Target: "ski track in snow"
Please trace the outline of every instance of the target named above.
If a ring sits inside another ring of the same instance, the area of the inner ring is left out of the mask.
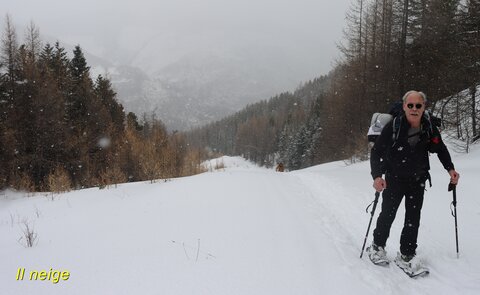
[[[364,162],[348,166],[341,162],[330,163],[292,172],[280,173],[256,166],[240,158],[223,157],[226,168],[195,176],[176,179],[168,182],[123,184],[116,188],[101,190],[95,188],[77,191],[55,196],[40,194],[25,199],[22,194],[9,191],[0,194],[0,286],[9,294],[276,294],[480,294],[480,256],[478,252],[480,237],[476,227],[480,214],[480,201],[474,197],[474,184],[479,175],[480,149],[468,155],[461,155],[453,159],[462,177],[458,192],[460,259],[455,258],[453,219],[450,215],[451,196],[443,185],[448,179],[437,159],[431,157],[433,185],[426,193],[419,236],[418,253],[430,267],[431,273],[427,278],[410,279],[392,263],[387,268],[372,265],[366,255],[359,257],[370,215],[364,210],[374,197],[368,163]],[[68,269],[71,273],[71,280],[56,284],[46,281],[15,281],[15,275],[19,266],[28,269]],[[404,211],[401,206],[392,228],[387,247],[388,255],[392,261],[397,252]],[[38,244],[32,248],[23,248],[18,241],[25,217],[33,225],[39,236]],[[369,246],[381,204],[380,198],[367,242]],[[209,167],[220,163],[214,159]]]

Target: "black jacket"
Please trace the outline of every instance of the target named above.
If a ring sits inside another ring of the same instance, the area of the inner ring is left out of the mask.
[[[429,152],[436,153],[444,168],[448,171],[454,168],[450,155],[447,148],[443,142],[438,129],[431,124],[429,120],[422,116],[420,138],[418,143],[412,148],[408,142],[408,131],[410,126],[404,114],[395,119],[399,121],[396,141],[393,137],[393,120],[384,127],[381,134],[377,139],[371,151],[370,163],[371,165],[371,174],[374,179],[385,174],[398,179],[403,180],[427,179],[430,168],[429,161]]]

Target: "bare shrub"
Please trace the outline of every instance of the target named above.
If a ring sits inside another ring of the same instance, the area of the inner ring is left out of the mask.
[[[42,216],[40,209],[39,211],[38,207],[35,206],[35,216],[36,214],[37,218],[40,218],[41,214]]]
[[[182,171],[181,175],[184,176],[188,176],[197,174],[202,173],[207,171],[206,167],[202,165],[202,160],[201,155],[199,151],[190,150],[186,153],[182,169]]]
[[[35,190],[35,185],[30,176],[25,173],[15,173],[12,178],[13,178],[13,182],[12,184],[13,188],[17,189],[18,190],[30,192],[34,192]]]
[[[49,189],[52,193],[60,193],[67,192],[71,190],[72,184],[70,177],[68,173],[64,168],[59,166],[49,175],[47,180]]]
[[[38,242],[38,235],[35,231],[33,226],[30,226],[29,222],[26,219],[22,222],[24,227],[22,230],[22,235],[18,241],[24,246],[29,248],[35,246]]]
[[[350,157],[344,160],[345,165],[349,165],[368,160],[369,158],[370,147],[365,137],[359,136],[357,136],[353,141],[353,145],[351,151],[349,152],[350,156]]]
[[[123,171],[117,166],[114,166],[102,172],[99,177],[100,187],[101,188],[105,187],[107,188],[111,185],[115,185],[116,188],[118,184],[127,182],[127,177]]]
[[[225,167],[225,165],[223,161],[223,158],[219,158],[221,159],[217,159],[215,160],[215,164],[214,168],[215,170],[224,169]]]
[[[10,217],[11,227],[13,228],[15,221],[15,217],[16,215],[10,212]]]

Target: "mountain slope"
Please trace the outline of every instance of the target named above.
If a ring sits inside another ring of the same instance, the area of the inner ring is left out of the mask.
[[[290,294],[475,294],[480,290],[480,254],[477,249],[480,239],[477,228],[480,211],[480,201],[474,195],[474,180],[479,178],[480,148],[467,155],[454,155],[454,162],[462,176],[458,191],[458,210],[461,257],[456,260],[453,219],[450,215],[451,194],[446,191],[448,176],[437,160],[432,157],[432,176],[434,185],[426,194],[421,226],[418,252],[431,268],[431,276],[413,281],[393,265],[387,268],[376,267],[367,260],[358,258],[369,217],[363,210],[373,198],[368,162],[348,166],[337,162],[288,173],[277,173],[254,165],[239,158],[224,157],[225,169],[166,182],[125,184],[115,188],[100,190],[93,188],[55,196],[39,194],[25,199],[21,193],[4,192],[0,199],[0,245],[2,256],[0,283],[7,294]],[[46,281],[15,281],[15,275],[20,266],[27,270],[51,268],[70,271],[71,279],[56,284]],[[23,248],[18,241],[26,218],[40,237],[34,248]],[[397,252],[403,212],[399,210],[387,248],[391,259]]]

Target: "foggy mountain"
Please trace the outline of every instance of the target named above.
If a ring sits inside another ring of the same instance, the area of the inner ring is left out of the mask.
[[[223,53],[203,52],[186,56],[158,70],[150,76],[139,69],[125,66],[108,69],[110,78],[118,94],[118,98],[127,111],[134,111],[140,118],[144,112],[149,116],[153,113],[166,124],[169,129],[184,130],[216,120],[235,112],[247,105],[270,97],[277,93],[295,88],[302,81],[297,77],[300,75],[287,66],[288,57],[279,55],[266,57],[249,55],[248,53]],[[286,62],[276,62],[281,60]]]

